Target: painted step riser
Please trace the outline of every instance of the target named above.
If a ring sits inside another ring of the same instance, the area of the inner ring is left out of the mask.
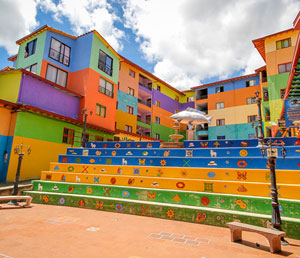
[[[55,182],[33,181],[34,187],[34,191],[50,192],[57,193],[75,194],[91,196],[100,196],[143,201],[176,204],[203,207],[222,209],[256,213],[271,215],[271,198],[257,198],[249,196],[239,196],[192,192],[176,191],[167,191],[151,189],[124,187],[119,187],[104,185],[83,184],[69,183],[70,184]],[[279,200],[281,215],[283,216],[295,218],[300,218],[300,202],[297,202],[289,200]]]
[[[135,176],[137,175],[149,177],[178,178],[215,180],[236,181],[249,182],[255,182],[270,183],[270,169],[255,169],[251,170],[243,169],[199,168],[188,168],[166,167],[130,166],[100,165],[71,164],[61,163],[50,163],[50,171],[57,172],[65,172],[95,174],[126,175],[130,176],[131,175]],[[277,183],[286,184],[300,184],[300,171],[290,170],[276,170]]]
[[[104,211],[118,212],[127,214],[140,215],[188,222],[225,227],[227,222],[237,221],[258,226],[267,227],[269,224],[270,218],[265,218],[246,215],[234,214],[222,212],[214,212],[205,210],[201,210],[201,208],[197,208],[193,209],[181,207],[170,207],[153,204],[145,204],[130,202],[125,202],[117,200],[112,200],[100,198],[93,198],[61,195],[41,194],[32,193],[28,192],[27,195],[31,195],[33,198],[33,203],[50,204],[56,205],[77,207],[93,209]],[[300,222],[282,220],[282,229],[287,233],[287,237],[296,239],[300,239]]]
[[[257,147],[258,145],[258,140],[256,139],[246,139],[244,140],[212,140],[202,141],[198,140],[194,141],[184,141],[184,148],[199,148],[208,147],[212,148],[217,147]],[[281,144],[282,142],[286,145],[284,146],[289,146],[294,145],[297,139],[296,137],[286,137],[284,138],[280,137],[276,137],[278,138],[274,138],[270,139],[276,144]],[[266,142],[271,138],[265,138],[265,142]]]
[[[179,190],[203,192],[209,192],[231,194],[257,196],[266,197],[270,197],[270,184],[242,182],[235,182],[217,181],[209,180],[189,179],[157,178],[137,176],[111,175],[101,175],[68,173],[53,172],[49,171],[47,172],[43,171],[41,174],[41,180],[50,181],[77,183],[113,185],[138,187],[158,189],[164,189]],[[300,185],[282,185],[278,184],[278,193],[280,198],[300,200]]]
[[[143,166],[155,166],[178,167],[183,167],[222,168],[239,168],[256,169],[260,168],[263,169],[267,168],[267,158],[246,158],[248,157],[240,158],[214,158],[190,157],[186,158],[166,157],[145,157],[141,158],[129,157],[124,158],[118,157],[110,157],[88,156],[59,155],[59,162],[64,163],[96,164],[109,165],[120,165]],[[294,158],[290,157],[286,159],[278,158],[276,164],[276,169],[295,170],[300,170],[300,160],[298,156]]]
[[[87,142],[86,145],[87,148],[150,148],[148,149],[155,148],[159,148],[160,146],[160,142],[158,141],[145,141],[131,142],[127,142],[122,141],[118,142]]]
[[[71,148],[67,148],[67,154],[69,155],[102,156],[111,156],[122,157],[126,158],[127,156],[143,158],[144,156],[159,157],[210,157],[208,158],[217,157],[236,157],[241,158],[246,157],[261,157],[261,153],[259,148],[230,148],[214,148],[216,149],[208,148],[196,149],[192,150],[182,149],[167,149],[169,150],[161,149],[120,149],[112,148],[108,149],[102,148],[93,149]],[[293,147],[285,147],[286,151],[288,157],[300,156],[300,147],[291,146]],[[279,157],[282,157],[281,148],[282,147],[278,147],[278,153]]]

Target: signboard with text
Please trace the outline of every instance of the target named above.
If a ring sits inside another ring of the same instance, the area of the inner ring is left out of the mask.
[[[297,125],[299,122],[300,124],[300,99],[298,98],[296,99],[286,99],[285,102],[285,112],[286,128]]]

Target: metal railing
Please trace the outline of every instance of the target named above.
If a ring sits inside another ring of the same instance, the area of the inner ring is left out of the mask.
[[[147,85],[141,82],[139,82],[139,86],[141,86],[151,91],[152,91],[152,86]]]
[[[49,56],[53,59],[68,66],[69,66],[69,64],[70,58],[62,53],[61,53],[58,51],[52,48],[50,48],[50,51]]]
[[[138,103],[139,103],[143,104],[149,107],[153,106],[152,105],[151,103],[146,103],[148,102],[143,101],[140,99],[138,99]]]
[[[139,117],[137,117],[137,121],[150,125],[151,125],[151,120],[147,119],[143,119]]]

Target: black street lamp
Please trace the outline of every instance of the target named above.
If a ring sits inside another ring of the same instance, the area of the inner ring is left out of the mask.
[[[263,157],[265,156],[266,150],[267,150],[267,157],[268,163],[270,170],[271,185],[272,207],[272,215],[271,222],[273,229],[282,231],[282,229],[281,225],[282,225],[279,208],[278,195],[276,180],[276,173],[275,169],[276,161],[278,154],[278,153],[277,149],[273,149],[272,142],[270,139],[267,143],[267,145],[271,148],[267,149],[266,149],[263,145],[260,150]],[[282,236],[281,240],[281,244],[283,245],[287,245],[289,244]],[[282,155],[285,160],[286,154],[286,150],[284,147],[281,151]]]
[[[15,182],[14,181],[14,186],[13,190],[12,195],[17,195],[18,193],[18,188],[20,173],[22,161],[25,153],[24,152],[23,148],[27,148],[27,152],[29,156],[31,152],[31,150],[30,146],[21,144],[19,145],[17,145],[14,149],[14,153],[19,155],[18,159],[18,163],[16,175]],[[13,200],[9,202],[9,204],[18,205],[18,204],[17,200]]]
[[[264,140],[263,127],[262,122],[261,105],[261,98],[259,98],[259,93],[258,89],[255,93],[255,100],[258,107],[258,114],[257,118],[258,122],[258,130],[257,134],[258,142],[258,147],[264,146],[265,144]]]
[[[83,115],[84,119],[84,125],[82,137],[81,147],[85,148],[86,146],[86,129],[87,119],[88,115],[87,110],[85,107],[83,110],[82,108],[81,114]],[[90,115],[94,114],[93,113],[93,111],[90,111]]]

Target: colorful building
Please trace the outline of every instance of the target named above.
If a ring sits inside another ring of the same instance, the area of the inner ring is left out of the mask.
[[[254,99],[256,91],[260,91],[259,77],[258,74],[252,74],[243,76],[226,80],[194,87],[192,88],[195,92],[196,101],[195,102],[196,109],[202,111],[213,118],[210,125],[206,124],[197,126],[196,132],[196,136],[198,140],[217,139],[242,139],[255,138],[256,136],[254,124],[256,120],[258,109]]]
[[[300,85],[300,72],[299,14],[295,19],[293,28],[254,40],[254,45],[267,64],[251,74],[198,86],[182,92],[147,71],[116,52],[98,32],[94,30],[79,36],[74,36],[50,27],[46,25],[17,41],[19,48],[18,54],[9,59],[15,68],[5,68],[0,73],[0,114],[1,118],[0,133],[0,153],[3,157],[0,161],[0,181],[13,180],[16,168],[16,157],[13,153],[14,146],[20,143],[31,145],[33,152],[23,163],[21,178],[38,177],[41,170],[46,170],[50,160],[55,160],[59,153],[65,152],[67,146],[81,146],[85,113],[87,116],[87,139],[93,141],[134,140],[145,140],[158,139],[162,141],[169,141],[169,135],[174,133],[173,122],[170,116],[189,107],[193,107],[213,117],[211,124],[196,126],[195,138],[200,140],[256,138],[257,106],[254,100],[255,92],[259,91],[262,98],[262,108],[264,131],[266,136],[276,135],[277,129],[286,127],[284,121],[285,116],[283,99],[299,99]],[[180,133],[185,135],[184,125]]]

